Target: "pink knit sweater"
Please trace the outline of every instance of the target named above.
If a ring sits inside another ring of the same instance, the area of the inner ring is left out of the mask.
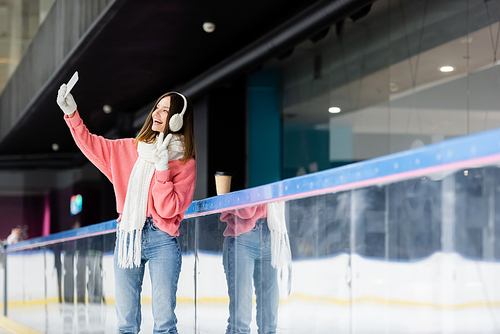
[[[87,158],[102,172],[106,175],[113,185],[116,197],[116,205],[119,216],[118,221],[120,221],[124,206],[129,178],[135,163],[138,157],[138,153],[133,138],[110,140],[91,134],[83,123],[77,110],[72,118],[65,116],[65,120],[70,129],[76,144]],[[173,236],[179,235],[178,229],[185,212],[191,203],[195,188],[196,174],[196,165],[194,159],[190,159],[183,165],[179,160],[169,161],[169,170],[161,171],[155,171],[151,183],[148,196],[147,217],[152,216],[156,226],[163,231]]]
[[[267,205],[261,205],[239,209],[235,209],[222,212],[220,216],[220,220],[227,223],[226,229],[223,233],[224,236],[238,236],[244,233],[248,232],[254,228],[257,220],[261,218],[267,218]]]

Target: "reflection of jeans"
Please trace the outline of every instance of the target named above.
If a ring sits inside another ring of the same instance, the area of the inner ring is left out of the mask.
[[[173,237],[157,228],[149,217],[142,231],[141,262],[140,267],[126,268],[120,268],[117,263],[118,251],[115,245],[114,260],[115,284],[116,310],[118,326],[118,333],[139,333],[141,321],[141,312],[140,295],[142,287],[145,265],[148,260],[152,290],[152,307],[154,322],[154,328],[153,333],[177,333],[176,325],[177,321],[174,311],[176,306],[176,294],[182,259],[177,237]]]
[[[228,292],[230,300],[227,334],[240,333],[250,333],[250,327],[252,312],[252,299],[253,295],[252,278],[255,288],[257,310],[256,314],[258,333],[276,333],[277,321],[277,314],[279,303],[279,293],[277,279],[277,270],[271,266],[271,241],[270,234],[266,218],[257,221],[255,226],[252,230],[237,237],[225,237],[223,252],[223,261],[228,287]]]

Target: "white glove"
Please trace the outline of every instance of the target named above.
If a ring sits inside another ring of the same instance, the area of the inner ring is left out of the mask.
[[[155,147],[152,152],[153,158],[155,165],[156,170],[161,171],[168,170],[169,153],[167,148],[170,141],[172,137],[171,133],[167,135],[167,137],[163,141],[164,134],[163,132],[159,134]]]
[[[62,110],[66,115],[70,115],[74,113],[77,108],[76,102],[71,94],[68,94],[65,99],[64,96],[67,90],[67,86],[66,84],[62,84],[59,89],[58,92],[57,99],[57,103]]]

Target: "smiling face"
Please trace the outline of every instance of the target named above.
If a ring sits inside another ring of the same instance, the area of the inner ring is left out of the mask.
[[[165,127],[169,110],[170,110],[170,96],[168,96],[160,100],[152,114],[153,122],[152,126],[152,130],[158,132],[164,132]]]

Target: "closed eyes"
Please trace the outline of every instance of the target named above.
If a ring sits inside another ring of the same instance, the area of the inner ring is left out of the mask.
[[[164,109],[161,111],[168,113],[169,110],[168,109]],[[158,105],[155,109],[156,110],[154,111],[159,110]]]

